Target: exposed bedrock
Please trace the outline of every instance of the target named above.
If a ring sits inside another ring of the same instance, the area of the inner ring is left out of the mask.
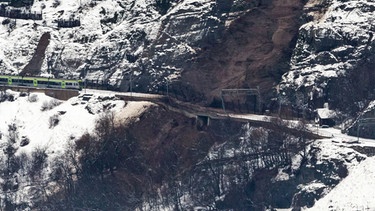
[[[292,56],[290,70],[284,75],[280,84],[281,94],[285,93],[290,98],[290,104],[293,104],[314,109],[318,107],[322,107],[325,102],[328,102],[331,108],[339,111],[346,115],[353,115],[364,108],[370,101],[374,99],[374,83],[375,75],[372,68],[375,62],[373,37],[374,29],[369,23],[373,20],[374,9],[375,3],[368,1],[359,3],[355,1],[337,1],[310,1],[305,7],[305,19],[310,21],[305,24],[300,28],[297,43]],[[310,10],[316,6],[321,5],[325,10],[324,15],[319,14],[324,10],[320,9],[318,13]]]

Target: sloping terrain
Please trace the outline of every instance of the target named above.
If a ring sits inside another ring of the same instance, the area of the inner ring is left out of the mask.
[[[259,4],[248,10],[242,15],[236,18],[228,24],[228,28],[223,34],[220,39],[204,48],[197,56],[191,68],[189,63],[183,73],[183,81],[188,81],[190,84],[201,92],[206,93],[208,97],[219,96],[221,89],[226,88],[255,88],[259,86],[262,94],[265,99],[271,96],[273,87],[280,79],[281,75],[289,70],[289,63],[292,51],[294,47],[299,27],[302,24],[299,18],[302,14],[303,2],[298,0],[294,1],[259,1]]]
[[[314,141],[297,132],[292,135],[277,127],[286,123],[280,119],[272,119],[275,128],[264,128],[254,125],[227,120],[202,121],[148,102],[124,102],[112,96],[84,95],[63,102],[38,94],[0,91],[0,103],[1,193],[6,202],[0,205],[10,210],[20,209],[63,210],[84,209],[119,210],[194,210],[264,210],[272,207],[298,209],[311,208],[316,210],[337,209],[374,209],[372,189],[374,144],[341,134],[339,130],[308,128],[330,138]],[[302,111],[300,116],[314,118],[314,110],[328,102],[330,109],[335,110],[339,121],[356,116],[372,118],[374,105],[373,42],[374,29],[371,25],[374,19],[375,3],[371,0],[180,0],[163,1],[140,0],[89,0],[53,1],[42,0],[23,10],[42,14],[43,20],[28,20],[0,17],[0,74],[24,74],[71,78],[85,78],[89,84],[98,84],[123,91],[158,92],[202,105],[221,106],[220,91],[226,88],[259,88],[261,101],[256,111],[282,114],[284,107]],[[357,127],[366,138],[373,135],[372,127],[358,127],[354,122],[348,131],[355,135]],[[290,126],[302,130],[308,129],[302,122]]]
[[[297,0],[265,1],[236,0],[224,1],[195,0],[173,1],[146,1],[142,0],[114,1],[75,0],[71,1],[35,1],[30,9],[31,13],[36,12],[42,14],[42,20],[11,20],[5,17],[0,17],[2,24],[0,28],[0,62],[1,72],[7,74],[18,74],[23,70],[35,74],[59,77],[86,78],[90,84],[97,84],[126,91],[130,90],[146,92],[168,92],[186,100],[219,107],[220,91],[225,88],[259,88],[264,109],[276,110],[275,100],[283,101],[277,92],[287,95],[286,104],[306,110],[312,110],[328,102],[333,108],[350,115],[362,109],[373,97],[372,50],[373,30],[370,24],[373,17],[373,2],[365,0],[358,1],[314,0],[307,1]],[[61,25],[62,21],[71,24]],[[247,99],[239,99],[240,103]]]
[[[309,21],[300,28],[297,43],[291,61],[291,69],[288,73],[284,75],[281,84],[281,88],[288,96],[291,101],[301,107],[306,106],[311,108],[322,107],[324,102],[328,102],[332,109],[337,109],[351,115],[363,109],[369,101],[373,100],[374,81],[373,66],[374,62],[373,53],[373,37],[374,29],[369,23],[373,22],[374,14],[374,2],[365,0],[357,1],[310,1],[305,7],[305,18]]]
[[[124,1],[112,1],[77,0],[73,1],[35,1],[31,8],[30,13],[37,12],[42,14],[43,20],[24,20],[8,21],[6,17],[0,17],[3,23],[0,27],[1,45],[0,57],[2,73],[17,74],[24,68],[23,74],[40,75],[53,75],[57,77],[85,77],[93,83],[106,84],[128,91],[131,82],[135,91],[165,91],[168,83],[170,91],[183,97],[187,100],[211,102],[213,96],[218,97],[221,88],[261,87],[262,93],[267,95],[273,86],[288,69],[288,64],[300,24],[303,2],[298,0],[268,1],[211,1],[207,0],[195,1],[191,0],[171,1],[164,5],[155,1],[134,0]],[[57,22],[79,20],[81,25],[73,27],[60,27]],[[50,35],[49,39],[41,37]]]

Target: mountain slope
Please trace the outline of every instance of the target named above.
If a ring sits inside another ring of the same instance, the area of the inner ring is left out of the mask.
[[[104,83],[128,91],[132,82],[134,89],[140,91],[165,91],[168,83],[170,91],[184,97],[187,100],[204,101],[209,104],[213,97],[218,97],[221,88],[261,87],[264,94],[268,93],[280,78],[281,74],[287,71],[288,63],[300,23],[298,19],[302,12],[303,2],[298,0],[268,1],[225,1],[195,0],[173,1],[163,6],[155,1],[137,0],[115,1],[111,0],[99,1],[89,0],[57,1],[43,1],[34,1],[31,12],[41,12],[43,20],[24,20],[18,19],[7,24],[4,17],[0,18],[3,24],[0,28],[0,66],[2,73],[17,74],[23,69],[23,73],[47,75],[58,77],[84,77],[95,83]],[[67,21],[80,20],[80,26],[72,27],[58,27],[58,21]],[[49,43],[41,38],[50,34]],[[44,48],[37,48],[38,44]]]
[[[362,110],[369,101],[374,99],[374,79],[373,69],[374,59],[373,52],[374,46],[373,37],[374,29],[369,23],[373,22],[375,9],[375,5],[373,1],[362,0],[360,1],[310,1],[305,7],[305,19],[309,21],[299,29],[299,37],[291,61],[291,70],[282,77],[281,87],[282,91],[285,91],[290,98],[292,103],[302,102],[312,108],[322,107],[324,102],[328,102],[332,109],[337,109],[351,115],[360,110]],[[303,95],[298,99],[290,95],[297,96],[296,91]]]

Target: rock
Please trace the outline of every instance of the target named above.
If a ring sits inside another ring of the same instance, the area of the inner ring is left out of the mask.
[[[297,43],[291,61],[291,70],[284,75],[280,84],[280,90],[286,93],[294,104],[294,93],[300,91],[307,100],[303,106],[309,105],[312,109],[322,106],[323,101],[329,102],[333,109],[336,109],[348,115],[353,115],[361,109],[358,105],[358,102],[363,100],[368,101],[375,98],[372,93],[375,88],[374,83],[375,77],[370,67],[375,64],[375,60],[372,53],[375,45],[372,41],[373,39],[374,28],[368,24],[373,20],[373,9],[375,6],[375,2],[362,2],[359,4],[352,0],[344,1],[333,0],[331,1],[323,1],[325,5],[308,3],[308,7],[305,7],[305,12],[311,13],[313,18],[300,28]],[[355,18],[357,12],[361,12],[361,18]],[[320,9],[311,9],[315,7],[320,7]]]
[[[28,145],[30,142],[29,138],[25,136],[22,136],[21,139],[20,143],[20,147],[22,147]]]
[[[62,115],[66,114],[67,111],[58,111],[59,116],[60,115]]]
[[[325,188],[325,186],[321,186],[323,187],[319,187],[309,190],[302,190],[294,195],[292,205],[292,207],[298,208],[303,207],[308,207],[308,208],[312,207],[315,203],[316,200],[320,198]]]

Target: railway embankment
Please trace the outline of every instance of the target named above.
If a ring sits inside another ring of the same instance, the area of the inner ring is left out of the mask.
[[[61,89],[52,89],[54,88],[44,89],[35,87],[21,86],[7,86],[5,85],[0,87],[0,90],[4,90],[9,89],[14,91],[23,92],[28,92],[26,93],[34,92],[43,93],[47,95],[48,96],[61,100],[67,100],[75,96],[77,96],[80,94],[79,91],[80,90]]]
[[[258,127],[262,127],[274,130],[284,131],[289,134],[307,137],[311,139],[317,139],[326,138],[326,137],[318,135],[311,131],[307,130],[302,131],[291,126],[288,120],[279,120],[275,117],[253,114],[241,115],[236,115],[225,112],[220,109],[201,106],[192,103],[180,101],[176,99],[162,95],[139,93],[131,93],[117,92],[98,90],[84,90],[80,92],[78,90],[62,89],[45,89],[33,87],[17,86],[3,86],[2,89],[12,89],[13,91],[28,92],[37,92],[44,93],[48,96],[61,100],[67,100],[72,97],[82,94],[92,94],[113,95],[125,101],[149,101],[164,107],[170,111],[179,113],[190,118],[195,117],[199,121],[203,119],[203,125],[208,126],[209,122],[213,121],[228,120],[244,123],[249,123],[253,126]],[[278,123],[283,122],[283,125]]]

